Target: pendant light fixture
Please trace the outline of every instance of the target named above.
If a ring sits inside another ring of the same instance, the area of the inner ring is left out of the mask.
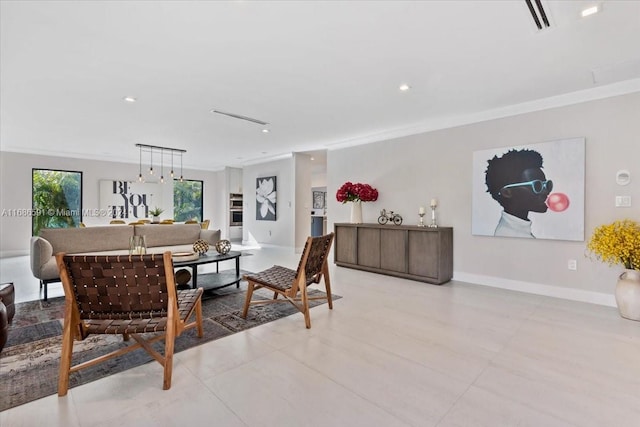
[[[153,147],[150,147],[150,165],[149,174],[152,175],[153,175]]]
[[[183,168],[182,153],[180,153],[180,182],[183,182]]]
[[[143,151],[150,153],[150,163],[149,174],[153,176],[153,150],[160,151],[161,161],[160,182],[164,183],[164,152],[167,151],[171,153],[171,169],[170,173],[172,178],[174,175],[173,158],[175,153],[180,153],[180,181],[183,181],[182,157],[186,150],[182,149],[149,145],[145,144],[135,144],[135,146],[139,148],[139,169],[138,182],[144,182],[144,178],[142,172],[142,155]]]
[[[174,177],[173,162],[173,151],[171,151],[171,166],[170,177],[172,178]]]
[[[139,170],[138,181],[141,182],[143,181],[142,170],[142,148],[143,147],[139,146]]]
[[[162,148],[161,150],[161,175],[160,182],[163,183],[164,183],[164,179],[163,158],[163,154],[164,150]]]

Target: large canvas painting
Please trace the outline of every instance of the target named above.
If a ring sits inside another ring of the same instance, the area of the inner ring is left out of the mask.
[[[110,218],[127,219],[140,219],[149,217],[149,210],[155,207],[162,207],[162,193],[161,184],[155,183],[143,183],[127,181],[105,180],[101,180],[99,184],[100,206],[101,209],[108,210]]]
[[[585,138],[572,138],[549,142],[476,151],[473,156],[472,223],[472,235],[584,241],[584,188],[585,166]]]
[[[270,176],[272,177],[257,178],[256,183],[256,220],[261,220],[276,221],[276,199],[276,176]]]

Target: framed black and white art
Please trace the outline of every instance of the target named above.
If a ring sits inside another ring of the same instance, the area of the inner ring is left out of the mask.
[[[256,220],[276,221],[277,206],[276,189],[277,189],[276,184],[277,180],[276,176],[270,176],[272,177],[257,178],[256,187]]]

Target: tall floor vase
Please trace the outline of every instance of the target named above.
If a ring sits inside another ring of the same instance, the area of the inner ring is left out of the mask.
[[[359,224],[363,223],[362,214],[362,202],[360,201],[353,201],[355,202],[351,202],[351,218],[350,222],[355,224]]]
[[[621,316],[631,320],[640,321],[640,271],[638,270],[627,269],[620,275],[617,283],[615,292],[616,302]]]

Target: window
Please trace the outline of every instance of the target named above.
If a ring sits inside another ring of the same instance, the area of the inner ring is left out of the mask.
[[[33,210],[32,221],[32,234],[37,236],[41,228],[68,228],[80,226],[82,219],[82,172],[41,169],[33,169],[32,170],[32,206]]]
[[[190,220],[194,219],[201,222],[203,217],[203,181],[197,180],[174,180],[174,220],[178,222]]]

